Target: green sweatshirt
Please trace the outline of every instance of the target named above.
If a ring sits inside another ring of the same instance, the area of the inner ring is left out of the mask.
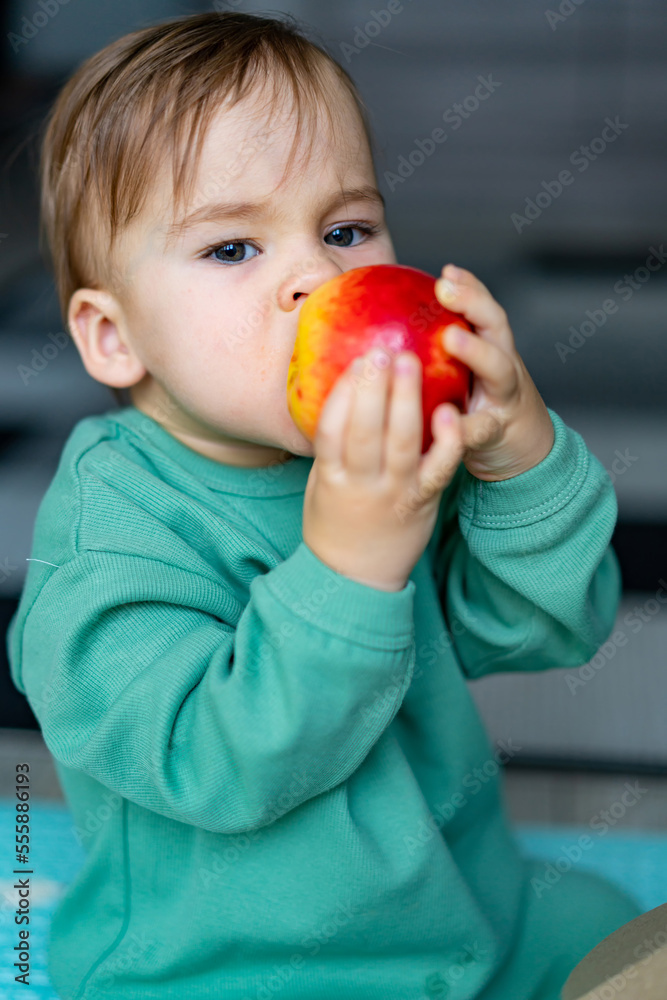
[[[516,949],[523,925],[528,870],[507,824],[498,764],[517,752],[511,738],[492,748],[465,681],[494,672],[583,665],[614,628],[621,578],[610,540],[618,511],[611,479],[580,437],[550,409],[556,443],[540,465],[509,480],[486,484],[460,467],[444,494],[431,541],[401,592],[382,592],[335,573],[302,542],[303,496],[313,459],[297,457],[266,468],[229,467],[195,453],[134,406],[81,420],[73,429],[38,514],[26,583],[7,638],[13,682],[27,697],[52,755],[87,859],[54,913],[49,948],[49,975],[61,998],[280,1000],[420,1000],[424,997],[478,997]],[[530,995],[518,986],[501,996],[514,1000]]]

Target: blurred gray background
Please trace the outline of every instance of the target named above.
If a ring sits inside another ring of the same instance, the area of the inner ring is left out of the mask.
[[[59,87],[82,59],[123,33],[168,17],[216,8],[273,15],[288,11],[352,74],[369,108],[378,142],[377,172],[399,261],[436,273],[450,260],[474,271],[507,310],[518,348],[546,403],[578,431],[613,477],[620,514],[613,542],[622,567],[625,589],[616,627],[628,640],[608,651],[603,667],[575,689],[562,669],[526,676],[505,674],[470,684],[493,738],[512,738],[523,750],[510,762],[512,807],[517,819],[567,820],[589,815],[604,783],[626,773],[652,776],[654,790],[627,820],[638,825],[666,825],[667,725],[667,607],[655,598],[667,581],[667,253],[667,0],[586,0],[551,3],[528,0],[406,0],[402,3],[298,0],[269,7],[247,0],[214,3],[101,0],[28,0],[3,5],[0,81],[0,627],[3,633],[21,590],[38,504],[55,470],[63,443],[79,418],[116,407],[109,390],[88,377],[72,343],[42,365],[42,350],[63,327],[51,278],[39,256],[36,180],[37,131]],[[44,764],[43,795],[60,796],[30,708],[11,684],[1,648],[3,755],[28,741]],[[482,79],[488,82],[484,101],[474,97]],[[439,144],[428,141],[438,127],[447,135]],[[572,182],[558,187],[563,170],[569,170]]]

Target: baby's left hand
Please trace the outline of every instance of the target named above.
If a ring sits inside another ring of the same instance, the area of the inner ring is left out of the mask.
[[[465,416],[452,405],[455,420],[459,422],[464,447],[463,462],[470,473],[481,480],[496,481],[514,477],[538,464],[549,454],[554,442],[554,428],[547,409],[515,346],[507,315],[482,282],[469,271],[447,264],[435,285],[435,295],[443,306],[464,316],[475,329],[475,334],[450,324],[444,331],[443,343],[447,351],[466,364],[473,372],[473,390]]]

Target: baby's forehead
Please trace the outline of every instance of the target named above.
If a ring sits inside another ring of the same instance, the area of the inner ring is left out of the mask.
[[[276,113],[266,114],[260,101],[256,98],[229,107],[224,103],[219,106],[203,134],[200,157],[195,160],[192,142],[185,166],[190,170],[190,189],[188,201],[192,207],[223,195],[231,200],[245,200],[238,193],[259,187],[262,192],[273,190],[276,200],[291,197],[289,183],[307,177],[311,172],[320,175],[330,167],[335,172],[347,171],[359,159],[360,147],[370,156],[370,150],[363,126],[354,108],[342,102],[332,123],[327,115],[312,114],[307,118],[299,117],[291,107],[283,106]],[[175,185],[171,196],[178,202],[179,191]]]
[[[232,106],[227,99],[217,104],[203,132],[205,152],[219,152],[229,158],[229,166],[240,160],[249,160],[262,154],[273,153],[276,148],[284,152],[289,141],[299,145],[300,157],[311,141],[336,149],[346,134],[363,129],[358,112],[339,83],[338,92],[325,102],[322,97],[315,95],[312,103],[297,106],[286,98],[279,102],[274,95],[268,109],[262,90],[254,91]],[[192,149],[192,134],[188,145]]]

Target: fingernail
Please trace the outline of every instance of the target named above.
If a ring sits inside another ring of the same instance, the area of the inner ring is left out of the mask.
[[[411,356],[402,355],[397,357],[394,364],[395,370],[400,373],[405,374],[413,372],[416,367],[415,362]]]
[[[460,278],[461,274],[461,269],[452,263],[448,263],[446,267],[448,277],[454,280]]]
[[[371,359],[374,364],[378,367],[382,368],[386,368],[389,360],[385,351],[381,349],[374,349],[371,355]]]
[[[455,348],[462,347],[465,341],[465,334],[461,327],[455,326],[450,326],[445,329],[443,336],[443,342],[446,347]]]
[[[440,423],[445,424],[452,423],[454,418],[451,408],[448,407],[444,409],[439,411],[437,419]]]
[[[440,299],[444,299],[446,302],[451,303],[455,300],[459,290],[458,286],[452,281],[446,278],[442,278],[437,281],[438,290]]]

